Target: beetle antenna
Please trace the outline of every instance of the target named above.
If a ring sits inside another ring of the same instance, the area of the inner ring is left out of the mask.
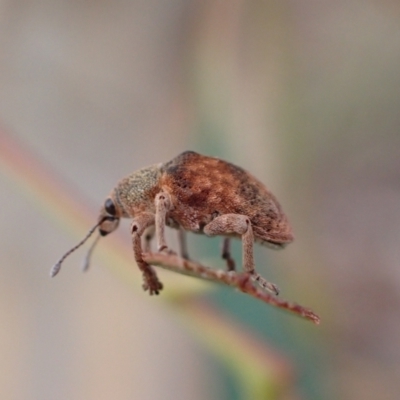
[[[62,262],[72,253],[85,243],[88,239],[94,232],[98,226],[99,226],[103,223],[106,218],[103,218],[92,227],[84,238],[75,246],[65,253],[51,269],[50,272],[50,277],[54,277],[60,271]],[[98,239],[96,239],[95,243],[96,243]]]
[[[82,272],[86,272],[89,268],[90,264],[90,259],[93,251],[99,240],[101,236],[101,234],[99,233],[94,241],[87,252],[85,257],[83,261],[82,268]]]

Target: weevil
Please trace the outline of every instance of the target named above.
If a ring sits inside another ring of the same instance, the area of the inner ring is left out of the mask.
[[[230,254],[230,238],[235,237],[242,239],[242,267],[260,286],[278,295],[277,286],[261,277],[255,270],[253,251],[254,242],[274,248],[282,248],[293,240],[292,230],[287,218],[274,195],[255,177],[240,167],[223,160],[199,154],[187,150],[168,162],[154,165],[138,170],[121,180],[106,199],[99,215],[97,224],[91,229],[83,240],[65,254],[54,266],[51,271],[51,276],[55,276],[59,271],[63,260],[85,242],[98,227],[99,236],[105,236],[117,229],[121,218],[132,218],[131,231],[134,257],[143,275],[143,288],[151,294],[158,294],[163,287],[153,267],[146,263],[142,258],[143,248],[147,246],[155,233],[158,251],[170,251],[165,239],[165,226],[180,230],[181,256],[188,258],[184,243],[185,232],[191,232],[213,236],[223,236],[222,256],[226,261],[228,270],[235,271],[235,264]],[[88,254],[92,251],[93,245]]]

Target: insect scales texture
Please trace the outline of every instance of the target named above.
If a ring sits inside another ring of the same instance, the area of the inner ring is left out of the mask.
[[[158,294],[163,287],[156,274],[155,269],[144,261],[142,256],[143,250],[149,249],[149,243],[155,234],[158,251],[169,251],[164,232],[166,226],[179,230],[181,255],[187,259],[184,233],[188,231],[213,236],[223,236],[222,256],[226,260],[228,270],[235,270],[235,264],[230,254],[230,237],[236,237],[242,239],[242,259],[243,269],[262,287],[278,295],[278,288],[259,275],[255,270],[253,254],[253,243],[257,242],[273,248],[282,248],[294,239],[289,222],[276,198],[262,183],[245,170],[221,159],[206,156],[190,151],[186,151],[168,162],[151,166],[138,170],[120,181],[107,198],[100,212],[97,224],[91,229],[83,240],[70,250],[56,263],[51,271],[51,276],[55,276],[59,271],[63,260],[72,252],[82,245],[97,228],[101,236],[105,236],[117,229],[121,218],[132,218],[131,226],[132,242],[135,259],[143,275],[143,288],[151,294]],[[94,247],[89,249],[89,255]]]

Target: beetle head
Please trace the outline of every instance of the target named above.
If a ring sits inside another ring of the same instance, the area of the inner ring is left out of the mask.
[[[99,225],[99,232],[101,236],[105,236],[117,229],[121,217],[122,211],[119,206],[115,198],[115,192],[113,192],[105,201],[103,206],[100,211],[100,214],[98,219]]]
[[[60,271],[62,262],[73,252],[84,244],[91,236],[98,227],[99,229],[99,234],[93,243],[90,247],[84,260],[83,270],[87,270],[91,254],[98,241],[99,238],[108,234],[117,229],[122,212],[121,208],[117,205],[115,197],[115,190],[105,201],[100,213],[97,223],[92,227],[84,238],[75,246],[65,253],[53,267],[50,272],[50,276],[53,277]]]

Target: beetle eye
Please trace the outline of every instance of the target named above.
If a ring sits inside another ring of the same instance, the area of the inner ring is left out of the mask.
[[[104,207],[106,212],[111,215],[113,216],[117,213],[116,212],[115,206],[113,202],[109,197],[105,202]]]

